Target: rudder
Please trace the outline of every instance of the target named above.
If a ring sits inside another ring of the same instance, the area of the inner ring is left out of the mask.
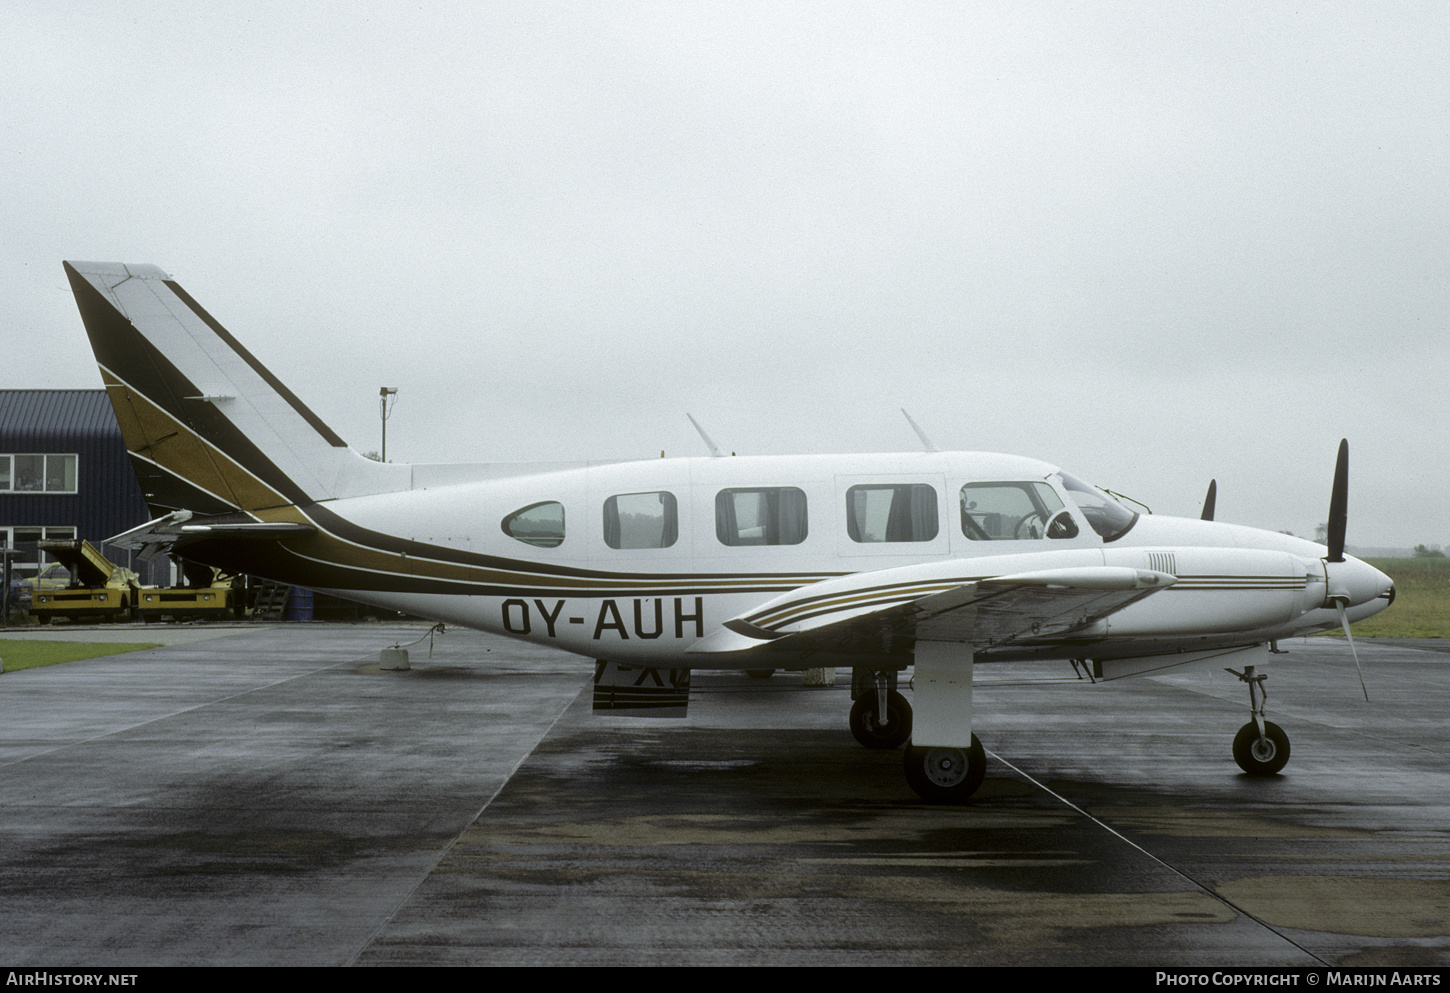
[[[159,267],[120,263],[65,262],[65,268],[115,412],[148,504],[158,513],[182,508],[208,514],[307,504],[338,496],[395,488],[381,484],[384,467],[359,456]]]

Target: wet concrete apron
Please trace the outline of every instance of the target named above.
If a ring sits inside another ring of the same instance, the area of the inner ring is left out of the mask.
[[[1444,732],[1422,701],[1446,685],[1440,656],[1374,649],[1376,703],[1364,705],[1342,645],[1321,641],[1303,645],[1275,671],[1271,692],[1297,749],[1287,774],[1266,782],[1241,775],[1227,746],[1247,712],[1247,693],[1226,673],[1199,673],[1097,686],[1025,681],[985,671],[979,684],[979,731],[993,753],[985,786],[968,808],[922,806],[901,782],[899,754],[855,747],[843,727],[845,692],[801,689],[784,676],[767,686],[733,675],[697,675],[693,726],[601,725],[582,697],[359,961],[540,963],[1003,964],[1425,964],[1450,962],[1450,844]],[[1032,666],[1013,672],[1048,678],[1062,667]]]
[[[979,669],[977,731],[991,753],[986,784],[969,807],[921,805],[902,780],[899,753],[862,750],[846,731],[847,689],[804,689],[797,678],[697,673],[689,719],[642,722],[590,714],[587,662],[471,633],[450,633],[407,674],[380,673],[371,659],[405,633],[369,627],[287,626],[0,677],[0,962],[23,964],[883,964],[1450,964],[1450,779],[1445,771],[1450,735],[1443,717],[1450,658],[1414,645],[1362,645],[1373,704],[1364,704],[1343,643],[1298,642],[1270,674],[1270,713],[1291,735],[1294,752],[1284,776],[1258,781],[1239,774],[1227,747],[1248,709],[1242,685],[1222,672],[1177,674],[1096,686],[1061,682],[1062,665]]]

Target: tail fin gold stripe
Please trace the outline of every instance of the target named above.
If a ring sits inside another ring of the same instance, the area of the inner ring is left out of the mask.
[[[121,380],[103,366],[101,372],[128,450],[149,460],[194,485],[244,511],[292,502],[268,486],[133,387]]]

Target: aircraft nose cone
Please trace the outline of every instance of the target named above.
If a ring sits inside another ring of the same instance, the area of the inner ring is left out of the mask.
[[[1371,565],[1351,556],[1346,556],[1343,562],[1327,562],[1326,568],[1329,585],[1329,597],[1331,601],[1337,599],[1347,600],[1347,606],[1357,606],[1382,598],[1392,602],[1394,595],[1394,585],[1390,577]]]
[[[1369,571],[1373,576],[1367,583],[1374,588],[1374,598],[1385,598],[1389,602],[1393,602],[1395,589],[1393,581],[1388,575],[1366,563],[1360,562],[1359,564]]]

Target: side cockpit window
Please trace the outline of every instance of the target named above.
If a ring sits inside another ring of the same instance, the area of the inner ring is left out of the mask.
[[[937,492],[932,486],[924,484],[881,484],[851,486],[846,493],[848,534],[853,541],[861,543],[886,542],[926,542],[935,539],[939,530]]]
[[[556,501],[546,501],[526,506],[505,517],[501,523],[504,533],[522,542],[540,547],[555,547],[563,542],[565,534],[565,517],[563,505]]]
[[[1041,481],[1006,482],[969,483],[962,487],[960,497],[962,532],[971,540],[1023,540],[1074,537],[1078,532],[1070,514],[1062,514],[1064,504],[1052,487]]]
[[[605,501],[603,526],[605,543],[612,549],[626,549],[666,548],[675,545],[678,535],[677,501],[673,494],[665,491],[613,495]]]
[[[794,545],[804,541],[808,532],[806,494],[795,486],[770,488],[730,489],[719,491],[716,500],[717,539],[723,544],[730,546],[759,545]]]

